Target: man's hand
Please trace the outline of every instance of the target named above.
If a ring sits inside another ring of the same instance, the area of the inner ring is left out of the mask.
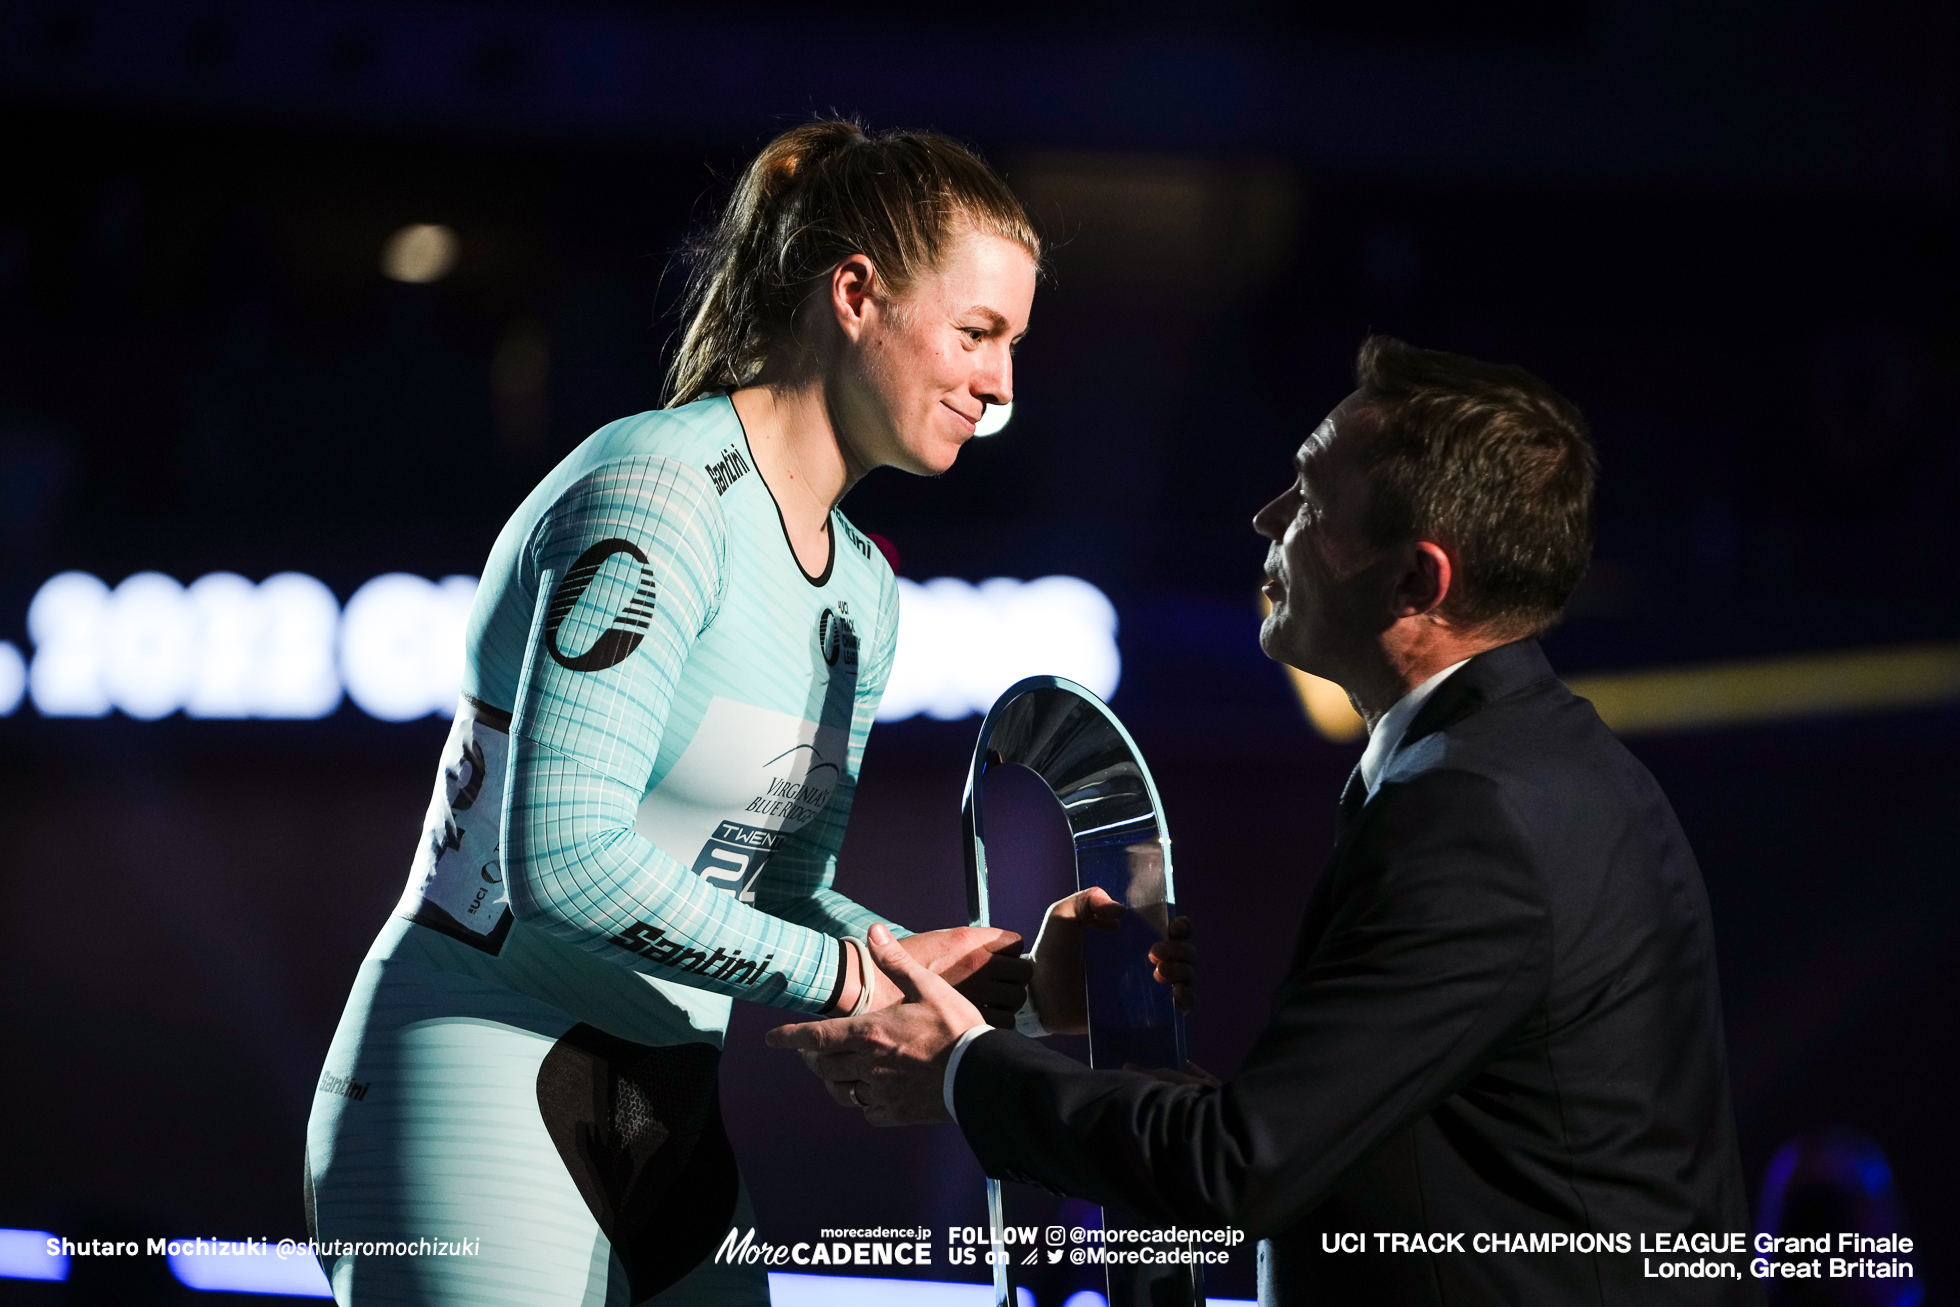
[[[1149,956],[1156,965],[1152,976],[1160,983],[1170,986],[1174,1003],[1180,1012],[1190,1013],[1198,1004],[1198,948],[1192,941],[1193,924],[1188,917],[1181,916],[1168,923],[1167,938],[1151,946]]]
[[[902,1004],[862,1016],[788,1025],[769,1030],[764,1039],[772,1047],[799,1050],[807,1067],[823,1081],[835,1102],[863,1109],[869,1124],[887,1126],[947,1121],[943,1098],[944,1070],[952,1047],[966,1031],[986,1022],[981,1012],[934,971],[920,964],[882,924],[871,927],[868,943],[877,966],[905,996]]]
[[[1082,1034],[1088,1026],[1084,976],[1084,929],[1091,928],[1105,933],[1115,931],[1127,909],[1100,888],[1092,888],[1060,900],[1050,907],[1037,941],[1031,986],[1037,1013],[1045,1029],[1056,1034]],[[1168,937],[1152,945],[1149,955],[1154,964],[1154,979],[1171,988],[1173,1000],[1180,1011],[1189,1012],[1197,1005],[1198,950],[1191,938],[1194,929],[1189,919],[1181,916],[1168,923]]]

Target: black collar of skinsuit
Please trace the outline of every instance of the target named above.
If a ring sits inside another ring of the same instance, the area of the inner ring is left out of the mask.
[[[1488,704],[1556,677],[1537,640],[1529,638],[1489,649],[1472,657],[1466,664],[1442,683],[1410,724],[1398,747],[1405,747],[1430,734],[1447,730]]]

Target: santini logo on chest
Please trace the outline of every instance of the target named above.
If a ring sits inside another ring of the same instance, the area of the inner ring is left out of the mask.
[[[751,471],[751,466],[738,447],[732,446],[724,451],[717,462],[704,465],[704,469],[715,485],[718,495],[725,494],[732,484]]]

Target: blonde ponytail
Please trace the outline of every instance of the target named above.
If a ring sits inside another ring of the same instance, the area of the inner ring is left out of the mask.
[[[1041,244],[1021,205],[997,175],[968,148],[933,133],[893,131],[871,134],[852,121],[820,120],[791,129],[771,141],[744,171],[715,225],[686,251],[691,265],[684,303],[686,327],[666,375],[669,408],[752,383],[775,347],[789,336],[798,308],[821,280],[854,253],[868,257],[889,293],[901,294],[937,264],[952,241],[968,228],[1020,243],[1039,262]]]

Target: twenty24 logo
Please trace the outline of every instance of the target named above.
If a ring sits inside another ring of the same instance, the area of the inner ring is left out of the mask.
[[[738,901],[752,903],[756,900],[756,882],[773,851],[784,838],[783,832],[724,820],[700,850],[692,870],[711,886],[735,892]]]

